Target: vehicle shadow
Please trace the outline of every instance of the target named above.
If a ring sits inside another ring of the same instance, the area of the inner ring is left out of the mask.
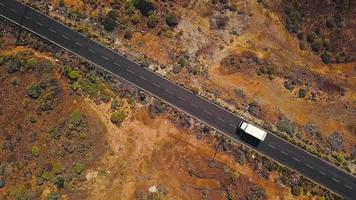
[[[241,130],[242,129],[237,128],[236,132],[235,132],[237,136],[238,136],[240,140],[254,147],[258,147],[258,146],[260,142],[260,140],[248,134]]]

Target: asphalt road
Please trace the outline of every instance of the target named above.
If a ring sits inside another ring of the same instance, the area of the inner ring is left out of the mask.
[[[0,16],[15,23],[49,41],[99,66],[124,80],[149,93],[215,128],[234,140],[247,145],[253,148],[257,151],[288,167],[298,171],[305,176],[334,192],[348,199],[352,200],[356,199],[356,178],[294,145],[278,137],[273,134],[269,133],[264,141],[258,144],[245,136],[241,137],[237,136],[237,126],[242,120],[242,119],[226,110],[208,101],[158,75],[150,70],[135,63],[73,30],[41,13],[14,0],[0,0]]]

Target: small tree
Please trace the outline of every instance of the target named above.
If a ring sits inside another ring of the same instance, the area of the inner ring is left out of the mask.
[[[149,1],[145,0],[133,0],[133,3],[136,8],[140,11],[142,15],[147,16],[151,15],[153,12],[155,8],[153,3]]]
[[[179,21],[179,15],[175,12],[170,12],[166,17],[166,21],[167,25],[172,26],[170,27],[174,27],[178,25]]]

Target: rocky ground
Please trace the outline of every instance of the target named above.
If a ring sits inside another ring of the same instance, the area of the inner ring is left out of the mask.
[[[97,69],[93,66],[58,48],[49,44],[30,34],[23,32],[17,37],[17,28],[1,20],[0,62],[0,199],[110,199],[118,197],[122,199],[280,199],[338,199],[335,195],[313,184],[298,174],[267,159],[246,148],[222,139],[217,132],[211,129],[155,99]]]

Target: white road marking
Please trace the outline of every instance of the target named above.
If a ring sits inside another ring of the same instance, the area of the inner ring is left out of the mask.
[[[182,97],[178,96],[178,97],[181,101],[185,101],[186,100]]]
[[[80,42],[75,42],[75,44],[81,47],[82,47],[82,44],[78,43]]]
[[[274,149],[275,149],[277,148],[273,145],[269,144],[267,145]]]
[[[27,19],[30,20],[31,18],[27,16],[23,16]]]
[[[281,153],[287,156],[289,154],[285,152],[283,152],[285,151],[280,151]]]
[[[17,11],[16,10],[11,8],[10,10],[15,13],[17,13]]]
[[[146,78],[140,75],[139,78],[143,79],[144,80],[148,80]]]
[[[340,183],[340,181],[334,178],[331,178],[332,180],[338,183]]]
[[[307,167],[313,169],[313,167],[311,165],[307,164],[305,164]]]
[[[90,49],[88,49],[88,51],[94,54],[96,52],[94,50]],[[115,64],[115,63],[114,62],[114,64]]]
[[[295,157],[293,157],[294,160],[298,162],[300,162],[300,159],[299,159]]]
[[[192,103],[192,106],[196,108],[199,108],[196,104]]]
[[[166,92],[170,94],[175,94],[173,92],[167,89],[166,88]]]
[[[320,174],[325,175],[326,175],[324,172],[320,171],[319,172]]]
[[[217,117],[218,119],[219,120],[223,122],[225,121],[220,117]]]
[[[207,111],[204,111],[206,114],[211,115],[211,113]]]
[[[121,65],[115,62],[114,61],[114,65],[119,66],[117,67],[121,67]]]
[[[132,74],[134,74],[134,72],[132,70],[128,69],[125,70]]]
[[[154,86],[158,88],[160,88],[160,85],[156,84],[158,83],[153,83]]]
[[[62,37],[68,40],[69,40],[69,37],[65,36],[67,35],[62,35]]]
[[[54,33],[55,33],[57,32],[53,29],[49,28],[49,32],[50,31]]]
[[[102,58],[108,61],[109,59],[107,57],[103,56],[101,56]]]
[[[37,21],[35,23],[40,26],[44,25],[43,24]]]
[[[352,188],[350,186],[346,185],[344,186],[352,190]]]

